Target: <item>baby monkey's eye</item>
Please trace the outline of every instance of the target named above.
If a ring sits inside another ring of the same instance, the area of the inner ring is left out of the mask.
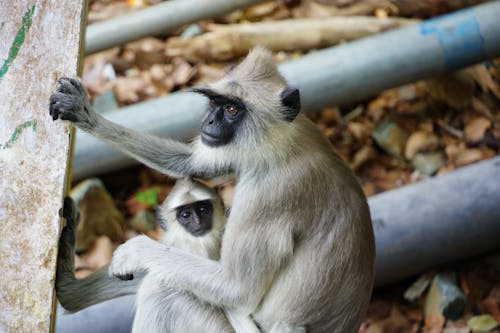
[[[209,103],[211,107],[215,107],[216,105],[216,104],[215,100],[211,99],[210,99]]]
[[[233,116],[237,114],[238,113],[238,109],[232,106],[230,106],[226,108],[226,112],[230,115]]]

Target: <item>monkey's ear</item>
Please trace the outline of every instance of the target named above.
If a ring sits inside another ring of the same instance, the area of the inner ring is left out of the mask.
[[[287,87],[281,93],[281,99],[282,103],[285,108],[281,111],[283,115],[285,120],[291,122],[295,119],[301,108],[300,95],[299,90],[295,88]]]

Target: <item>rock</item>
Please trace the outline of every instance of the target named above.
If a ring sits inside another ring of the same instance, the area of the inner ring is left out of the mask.
[[[433,153],[420,153],[416,154],[412,160],[412,163],[415,168],[424,174],[429,176],[435,174],[439,169],[445,165],[445,160],[441,152],[435,152]]]
[[[122,241],[126,223],[122,214],[115,206],[112,198],[105,188],[103,184],[99,179],[94,178],[85,180],[71,190],[70,195],[72,197],[81,213],[81,219],[77,229],[76,248],[77,253],[86,251],[90,249],[94,246],[96,239],[100,236],[107,236],[113,241],[119,242]]]
[[[438,273],[434,278],[429,291],[424,302],[424,314],[427,321],[433,321],[437,318],[444,318],[453,320],[457,320],[462,314],[465,308],[466,302],[466,297],[458,285],[456,279],[456,274],[452,272]]]
[[[395,123],[389,119],[386,119],[373,131],[372,136],[378,145],[389,154],[399,157],[403,157],[403,152],[408,138],[408,134],[405,130],[400,127]]]

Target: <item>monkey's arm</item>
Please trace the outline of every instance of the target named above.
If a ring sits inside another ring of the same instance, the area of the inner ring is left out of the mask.
[[[189,291],[201,299],[215,305],[238,309],[242,313],[251,313],[258,305],[277,274],[292,253],[292,240],[284,235],[274,235],[273,243],[263,240],[256,245],[259,249],[255,250],[255,244],[248,250],[258,253],[235,253],[229,254],[239,267],[229,267],[222,256],[220,262],[196,256],[176,248],[168,247],[145,236],[137,236],[126,242],[115,251],[109,270],[110,274],[120,277],[138,271],[146,271],[168,284],[180,289]]]
[[[110,145],[134,158],[148,166],[163,173],[176,177],[192,176],[202,178],[209,178],[228,173],[229,169],[224,167],[204,164],[198,161],[194,162],[192,156],[192,147],[184,143],[140,133],[111,122],[100,115],[92,108],[85,90],[80,81],[69,78],[59,78],[60,87],[57,92],[51,96],[49,110],[53,120],[60,119],[70,121],[79,128],[101,139]]]
[[[70,198],[65,198],[63,210],[63,216],[66,220],[68,224],[64,228],[61,235],[59,246],[55,288],[57,297],[64,308],[71,312],[75,312],[95,304],[121,296],[136,293],[142,279],[139,275],[131,281],[123,281],[108,275],[108,266],[103,267],[89,276],[83,279],[76,279],[74,273],[74,250],[76,226],[79,218],[79,214],[73,202]]]

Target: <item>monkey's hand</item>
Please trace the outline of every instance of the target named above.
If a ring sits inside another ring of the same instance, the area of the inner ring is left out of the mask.
[[[62,231],[59,243],[58,256],[55,286],[57,295],[62,304],[67,304],[68,297],[66,297],[65,290],[64,288],[75,280],[74,271],[74,249],[77,226],[80,218],[80,214],[74,202],[69,196],[64,199],[64,205],[60,212],[61,216],[66,219],[66,225]]]
[[[68,249],[71,253],[73,249],[75,244],[77,224],[78,225],[80,218],[80,214],[72,198],[68,196],[64,198],[64,204],[60,214],[66,219],[66,226],[63,228],[60,239],[61,249]],[[73,255],[73,253],[70,254]]]
[[[97,122],[97,115],[93,110],[88,99],[88,96],[82,84],[78,79],[62,77],[58,80],[59,86],[56,93],[53,94],[50,98],[49,112],[53,120],[61,119],[70,121],[83,130],[90,131],[94,128]]]
[[[123,280],[129,280],[133,278],[133,273],[147,270],[147,261],[154,257],[159,253],[168,249],[166,246],[144,235],[140,235],[129,240],[115,250],[111,263],[110,263],[108,272],[110,276],[115,276]]]

